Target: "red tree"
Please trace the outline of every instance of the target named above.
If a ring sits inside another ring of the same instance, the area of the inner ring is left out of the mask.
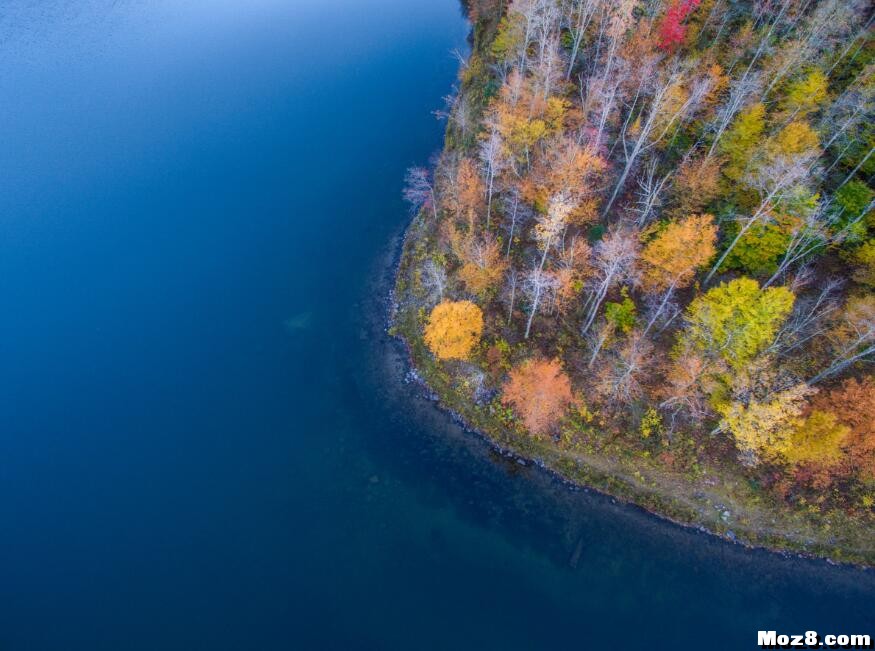
[[[686,27],[683,22],[700,4],[702,0],[675,0],[667,11],[665,16],[659,28],[659,47],[667,52],[672,51],[683,42],[686,36]]]

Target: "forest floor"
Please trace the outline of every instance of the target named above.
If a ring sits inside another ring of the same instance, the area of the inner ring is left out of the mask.
[[[532,436],[512,426],[496,402],[474,398],[468,378],[470,366],[437,362],[423,341],[423,326],[427,309],[414,289],[416,268],[430,253],[434,241],[433,224],[417,215],[408,228],[400,254],[391,319],[391,332],[406,343],[415,375],[436,397],[442,406],[459,417],[469,429],[485,437],[503,453],[530,460],[575,485],[588,487],[638,506],[658,516],[686,526],[691,526],[743,545],[766,548],[777,552],[824,558],[830,561],[875,567],[875,541],[870,520],[856,518],[839,509],[827,510],[814,503],[787,504],[740,473],[734,460],[717,452],[695,453],[695,461],[678,470],[671,468],[655,440],[648,446],[630,445],[628,440],[641,438],[600,431],[585,426],[576,437],[554,439]]]

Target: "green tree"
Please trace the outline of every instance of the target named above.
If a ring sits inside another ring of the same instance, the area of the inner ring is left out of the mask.
[[[784,286],[762,289],[754,279],[741,278],[717,286],[693,300],[687,310],[687,326],[682,336],[696,348],[707,354],[719,356],[734,368],[741,368],[773,341],[778,328],[790,313],[794,302],[794,294]]]
[[[837,209],[840,213],[838,219],[838,226],[841,228],[851,224],[852,241],[858,241],[865,236],[867,227],[871,228],[875,227],[873,217],[875,213],[872,209],[872,203],[875,193],[866,183],[858,180],[851,180],[835,192],[834,197]]]
[[[622,302],[607,302],[605,309],[605,319],[616,329],[627,335],[634,328],[636,321],[636,306],[628,294],[627,288],[623,288],[623,298]]]
[[[723,170],[724,175],[731,181],[737,182],[742,179],[755,148],[761,145],[762,136],[765,126],[765,106],[761,103],[756,103],[739,114],[720,142],[720,151],[727,159],[727,163]]]
[[[787,88],[781,103],[781,108],[792,117],[803,117],[818,110],[828,97],[828,87],[826,75],[818,68],[806,75],[788,84]]]
[[[753,226],[739,239],[738,243],[726,257],[721,269],[739,269],[757,276],[762,276],[774,273],[782,256],[786,251],[792,236],[792,225],[784,220],[774,222],[760,223]],[[728,231],[730,236],[734,235],[732,228]]]

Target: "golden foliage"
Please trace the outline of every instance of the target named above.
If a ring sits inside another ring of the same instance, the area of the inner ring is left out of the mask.
[[[431,351],[439,359],[467,359],[474,347],[479,342],[483,328],[483,315],[479,307],[470,301],[443,301],[432,309],[425,329],[424,340]]]
[[[697,270],[707,264],[714,254],[717,230],[712,214],[692,215],[682,220],[669,223],[644,247],[641,257],[645,265],[643,276],[645,286],[655,290],[661,290],[671,287],[684,287],[691,282]]]
[[[469,232],[473,232],[477,208],[482,204],[485,193],[484,185],[474,163],[468,158],[463,158],[459,163],[456,182],[457,192],[457,217],[460,213],[466,218],[469,228]]]
[[[792,464],[813,463],[828,466],[834,465],[842,459],[842,447],[850,432],[850,428],[840,423],[833,413],[815,410],[809,416],[799,423],[791,433],[787,447],[783,454],[784,458]]]
[[[467,290],[474,295],[482,296],[501,279],[507,265],[503,258],[499,244],[493,237],[485,236],[480,238],[470,238],[463,248],[463,265],[458,274],[459,279],[464,282]]]
[[[747,404],[736,401],[718,406],[718,411],[722,416],[721,427],[731,433],[738,448],[749,463],[757,463],[764,458],[771,459],[783,457],[787,454],[792,444],[792,433],[799,423],[799,418],[805,407],[805,398],[813,391],[806,384],[798,384],[790,389],[772,394],[763,400],[750,399]]]
[[[675,176],[673,185],[674,193],[674,206],[671,211],[672,216],[679,217],[694,213],[706,206],[720,194],[720,160],[716,157],[704,157],[699,159],[690,159],[686,161],[679,167]]]
[[[798,155],[819,149],[819,139],[817,134],[805,120],[794,120],[769,140],[766,146],[772,156],[779,156]]]

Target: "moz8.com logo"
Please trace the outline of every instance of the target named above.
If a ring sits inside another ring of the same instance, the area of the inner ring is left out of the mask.
[[[758,645],[762,648],[769,649],[788,648],[825,648],[848,649],[869,649],[873,647],[871,636],[863,634],[827,634],[822,636],[815,631],[807,631],[802,634],[780,634],[775,631],[758,631],[757,638]]]

